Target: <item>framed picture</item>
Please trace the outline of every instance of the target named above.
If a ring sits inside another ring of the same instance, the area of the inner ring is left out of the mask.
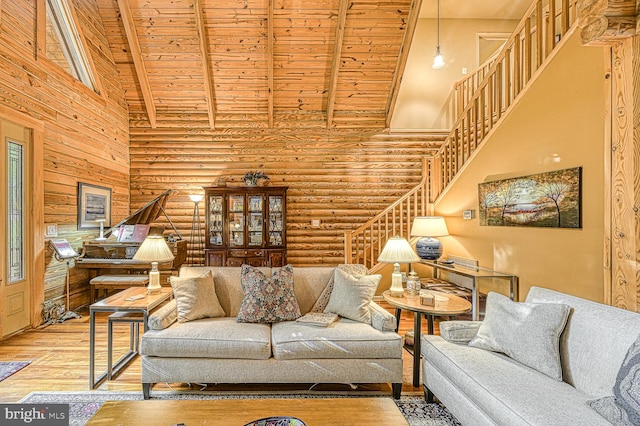
[[[95,229],[101,228],[98,220],[103,219],[105,227],[111,227],[111,221],[112,195],[112,190],[109,188],[78,182],[78,230]]]
[[[569,228],[581,228],[581,167],[567,169],[508,179],[481,183],[478,188],[480,225],[491,226],[515,226]]]

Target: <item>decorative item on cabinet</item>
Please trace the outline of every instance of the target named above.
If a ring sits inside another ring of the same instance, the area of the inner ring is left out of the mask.
[[[238,266],[245,263],[257,266],[284,266],[286,262],[286,197],[287,187],[260,187],[205,187],[205,226],[206,232],[204,256],[206,266]]]
[[[262,182],[269,181],[270,177],[261,171],[250,171],[245,174],[243,178],[245,185],[250,186],[255,186]]]

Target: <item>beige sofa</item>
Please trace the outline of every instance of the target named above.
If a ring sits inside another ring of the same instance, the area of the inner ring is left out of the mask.
[[[264,324],[237,322],[236,316],[244,297],[241,285],[241,267],[182,267],[180,277],[200,275],[208,270],[212,271],[218,299],[227,317],[207,318],[186,322],[174,322],[176,315],[176,304],[173,300],[151,316],[149,322],[153,328],[144,333],[141,343],[143,392],[145,400],[149,398],[151,386],[159,382],[208,384],[217,383],[346,383],[350,384],[379,383],[392,383],[393,397],[399,399],[402,382],[402,339],[396,332],[395,317],[373,302],[369,306],[373,325],[342,318],[328,327],[319,327],[292,321]],[[335,267],[294,267],[294,290],[302,315],[310,311],[334,274]],[[270,275],[270,268],[260,268],[266,275]]]

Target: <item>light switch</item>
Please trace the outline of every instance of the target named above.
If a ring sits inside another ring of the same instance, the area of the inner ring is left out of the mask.
[[[319,227],[320,225],[320,220],[316,219],[312,219],[311,223],[312,227]]]

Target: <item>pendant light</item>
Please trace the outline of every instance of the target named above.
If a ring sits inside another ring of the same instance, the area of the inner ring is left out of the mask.
[[[437,3],[437,41],[436,54],[431,68],[435,70],[443,68],[445,64],[443,57],[440,51],[440,0],[438,0]]]

